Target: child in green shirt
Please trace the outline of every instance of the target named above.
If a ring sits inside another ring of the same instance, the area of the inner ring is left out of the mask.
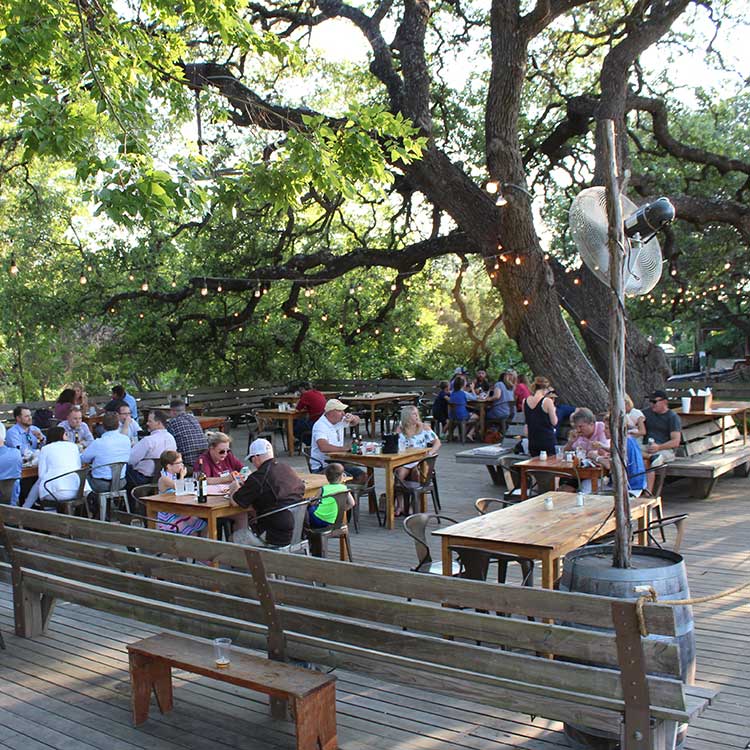
[[[318,503],[308,505],[308,521],[311,528],[320,528],[335,523],[338,513],[338,504],[334,495],[343,492],[347,492],[347,486],[343,484],[344,468],[341,463],[329,463],[324,472],[329,484],[323,486],[321,498]],[[347,500],[348,509],[354,506],[354,500],[349,492]]]

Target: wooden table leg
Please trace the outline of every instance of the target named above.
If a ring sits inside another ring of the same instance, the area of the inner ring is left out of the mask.
[[[155,661],[141,654],[135,653],[129,653],[129,662],[132,694],[131,699],[134,725],[138,726],[147,720],[152,688],[155,693],[159,709],[162,714],[170,711],[173,707],[173,699],[171,673],[171,667],[163,662]]]
[[[217,522],[216,517],[213,512],[208,514],[207,521],[207,538],[213,540],[218,540],[217,526]]]
[[[389,468],[385,468],[385,475],[386,499],[386,520],[385,518],[386,528],[390,530],[394,528],[395,510],[395,490],[393,470]]]
[[[520,467],[520,500],[527,500],[527,473],[525,467]]]
[[[592,494],[597,494],[598,486],[598,476],[594,475],[596,476],[592,476]]]
[[[375,428],[376,410],[376,406],[374,402],[371,405],[371,414],[370,427],[368,433],[368,437],[374,437],[376,431]]]
[[[452,559],[450,548],[450,538],[447,536],[441,536],[442,554],[442,574],[446,576],[452,576]]]
[[[146,515],[149,520],[147,523],[149,528],[154,529],[158,528],[156,524],[158,512],[155,507],[149,501],[145,501],[146,509]]]
[[[481,439],[484,439],[485,434],[486,416],[486,402],[479,402],[479,434]]]
[[[293,422],[294,422],[293,418],[286,419],[287,431],[287,440],[288,454],[291,458],[294,456],[295,440]]]
[[[377,513],[377,494],[374,489],[368,494],[368,507],[369,513]],[[374,487],[374,469],[371,467],[366,467],[367,477],[367,486]]]
[[[542,558],[542,587],[551,590],[554,588],[555,576],[555,562],[551,556],[551,552],[545,552]]]
[[[637,524],[638,528],[637,533],[637,537],[638,545],[643,546],[647,546],[647,536],[645,530],[650,513],[650,505],[642,505],[640,511],[640,513],[637,519]]]

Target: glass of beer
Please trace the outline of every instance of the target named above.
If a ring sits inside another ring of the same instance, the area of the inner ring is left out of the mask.
[[[230,663],[230,656],[231,638],[215,638],[213,642],[214,643],[215,663],[216,667],[221,669],[229,667]]]

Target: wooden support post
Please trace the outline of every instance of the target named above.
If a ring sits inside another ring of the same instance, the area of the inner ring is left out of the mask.
[[[296,750],[334,750],[338,747],[337,741],[335,697],[335,683],[330,683],[302,700],[295,700],[293,710],[296,726]]]

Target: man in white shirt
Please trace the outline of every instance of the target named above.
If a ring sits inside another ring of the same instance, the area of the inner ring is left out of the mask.
[[[67,420],[62,421],[58,426],[62,427],[65,431],[67,440],[72,443],[83,447],[78,450],[85,449],[93,442],[94,438],[87,424],[83,421],[81,407],[77,405],[73,405],[69,412]]]
[[[346,427],[356,427],[361,422],[358,416],[344,413],[348,406],[337,399],[330,399],[325,404],[324,413],[315,423],[312,430],[311,447],[311,461],[312,471],[316,473],[322,473],[325,469],[328,459],[327,454],[344,450],[344,431]],[[345,465],[345,471],[353,477],[355,481],[364,473],[364,468],[357,466]]]
[[[133,447],[138,441],[138,435],[140,427],[137,421],[132,416],[131,407],[124,402],[119,405],[117,413],[119,421],[119,432],[127,437]]]
[[[176,443],[174,437],[166,430],[167,416],[162,410],[153,410],[149,412],[146,425],[150,434],[141,440],[132,448],[127,471],[127,485],[129,490],[136,486],[152,483],[158,471],[160,457],[163,452],[169,450],[176,451]]]
[[[92,469],[89,482],[95,492],[105,492],[109,490],[112,478],[110,463],[123,463],[127,466],[130,456],[131,445],[129,439],[118,431],[119,423],[118,416],[112,412],[103,414],[102,423],[104,431],[101,437],[95,440],[86,448],[81,457],[82,461],[91,465]],[[125,465],[121,473],[121,477],[125,475]]]

